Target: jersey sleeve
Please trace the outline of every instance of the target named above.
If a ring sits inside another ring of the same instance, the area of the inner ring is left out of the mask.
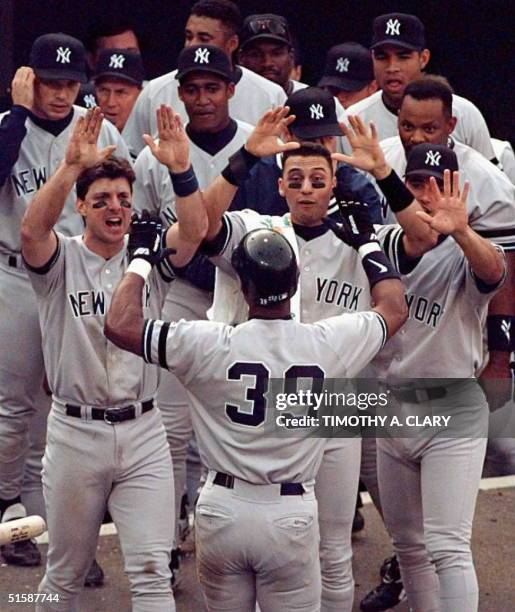
[[[493,284],[487,284],[475,275],[467,260],[465,260],[466,275],[465,280],[465,291],[470,298],[476,302],[481,303],[487,302],[501,289],[505,282],[507,273],[507,266],[506,261],[502,247],[494,245],[498,252],[503,255],[504,267],[504,272],[503,276],[498,283]]]
[[[421,258],[411,258],[406,254],[403,241],[404,231],[400,225],[396,224],[390,224],[388,225],[375,225],[374,227],[380,243],[386,255],[396,270],[400,274],[410,274],[418,264]]]
[[[25,107],[14,104],[10,111],[2,116],[0,124],[0,149],[3,153],[0,157],[0,187],[5,183],[10,173],[18,158],[22,142],[26,134],[25,122],[28,115],[28,111]]]
[[[493,160],[496,156],[491,142],[490,135],[485,119],[480,111],[470,100],[457,96],[453,96],[453,110],[458,119],[456,128],[457,138],[483,155],[488,160]]]
[[[57,239],[57,245],[53,254],[47,263],[42,266],[37,268],[30,266],[25,262],[26,269],[33,288],[36,294],[40,296],[48,296],[56,290],[64,280],[65,264],[65,252],[68,239],[61,234],[55,232]]]
[[[205,321],[191,321],[181,320],[177,322],[164,321],[155,319],[149,319],[145,321],[142,337],[142,355],[145,363],[154,364],[173,372],[182,381],[186,383],[195,378],[201,370],[210,362],[214,352],[219,351],[224,342],[224,334],[228,326],[222,324]]]
[[[228,212],[223,215],[222,220],[222,227],[218,235],[211,241],[203,243],[202,248],[203,253],[209,256],[212,262],[229,274],[234,275],[234,271],[231,262],[232,253],[243,237],[248,232],[243,216],[246,212]]]
[[[355,376],[371,361],[386,342],[388,335],[386,322],[380,314],[372,311],[365,311],[357,313],[346,313],[339,316],[329,318],[315,324],[319,327],[328,351],[332,351],[335,355],[345,376],[349,378]]]

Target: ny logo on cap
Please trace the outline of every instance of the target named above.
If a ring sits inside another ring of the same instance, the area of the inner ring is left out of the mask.
[[[70,55],[71,51],[68,47],[64,48],[61,46],[57,48],[57,51],[56,62],[63,63],[70,63]]]
[[[311,119],[320,120],[318,119],[324,118],[323,108],[321,104],[312,104],[309,108],[311,116]]]
[[[348,58],[343,58],[341,57],[337,59],[336,70],[340,72],[348,72],[349,67],[349,63],[350,63]]]
[[[388,35],[400,35],[400,28],[401,24],[399,20],[397,19],[389,19],[386,24],[386,32],[384,32]]]
[[[95,98],[96,97],[92,94],[85,94],[83,98],[83,102],[85,106],[85,108],[93,108],[97,106]]]
[[[200,48],[196,50],[194,60],[195,63],[204,63],[208,64],[209,62],[209,57],[210,53],[209,49],[204,48]]]
[[[435,166],[439,166],[441,157],[441,153],[437,151],[435,152],[431,150],[429,150],[426,154],[425,165]]]
[[[114,54],[110,56],[110,59],[109,68],[120,69],[122,69],[125,61],[125,56],[124,56],[120,54]]]
[[[510,321],[503,319],[501,325],[501,329],[505,335],[509,343],[510,339],[511,321]]]

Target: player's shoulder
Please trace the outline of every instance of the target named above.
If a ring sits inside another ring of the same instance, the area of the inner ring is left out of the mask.
[[[453,93],[453,113],[463,114],[480,113],[479,109],[477,107],[473,102],[466,98],[458,95]]]
[[[285,97],[284,91],[280,86],[250,70],[242,66],[237,66],[241,71],[241,77],[236,85],[236,89],[238,92],[238,88],[247,90],[245,93],[252,91],[261,95],[266,93],[274,102],[278,96]]]
[[[244,121],[239,120],[235,120],[237,124],[237,131],[236,133],[244,134],[246,136],[250,135],[254,128],[254,126]]]
[[[475,149],[459,141],[454,141],[454,148],[458,161],[459,168],[472,176],[477,175],[486,175],[504,178],[503,172],[496,166]]]
[[[346,111],[347,116],[352,115],[360,115],[366,112],[383,106],[382,99],[382,92],[383,91],[379,90],[366,98],[348,107]]]
[[[171,96],[169,92],[176,91],[178,83],[176,78],[177,69],[159,76],[149,81],[140,94],[140,95],[153,100],[157,98],[161,98],[165,99]]]

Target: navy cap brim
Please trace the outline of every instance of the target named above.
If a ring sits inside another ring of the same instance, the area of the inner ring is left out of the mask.
[[[198,66],[198,65],[186,68],[176,74],[175,78],[180,81],[187,75],[194,72],[203,72],[217,75],[226,81],[230,83],[234,83],[235,79],[234,75],[230,77],[224,72],[216,69]]]
[[[443,180],[445,174],[436,170],[427,169],[423,169],[415,169],[411,170],[404,175],[405,178],[410,178],[416,176],[430,177],[432,176],[438,179]]]
[[[141,86],[143,80],[138,80],[127,75],[123,74],[119,72],[104,72],[95,75],[93,79],[96,85],[97,81],[105,80],[109,80],[110,78],[118,80],[125,81],[138,86]]]
[[[244,49],[244,48],[251,43],[262,40],[272,40],[288,46],[290,48],[292,48],[292,45],[290,41],[280,36],[269,33],[262,33],[251,37],[245,41],[241,44],[240,49]]]
[[[342,136],[343,134],[341,129],[338,123],[326,123],[320,125],[296,126],[293,124],[289,126],[289,130],[295,137],[302,138],[316,138],[326,136]]]
[[[374,50],[381,46],[390,45],[408,49],[414,51],[420,51],[424,48],[422,47],[398,40],[392,39],[384,39],[371,45],[369,49]]]
[[[88,80],[86,74],[81,72],[63,69],[51,69],[33,68],[34,71],[37,76],[44,79],[55,80],[69,80],[76,81],[80,83],[87,83]]]
[[[339,89],[346,91],[357,91],[365,87],[368,83],[372,81],[360,81],[342,78],[335,76],[323,76],[319,82],[318,87],[330,86]]]

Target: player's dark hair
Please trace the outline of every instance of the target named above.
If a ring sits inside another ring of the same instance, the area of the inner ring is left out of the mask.
[[[403,96],[403,101],[406,96],[409,96],[416,100],[420,100],[436,99],[441,100],[444,112],[448,117],[452,117],[452,112],[453,90],[446,78],[438,75],[424,75],[424,76],[409,83],[405,89]]]
[[[327,162],[331,171],[331,175],[333,172],[333,165],[331,155],[328,149],[321,144],[308,141],[302,141],[299,148],[287,151],[282,154],[282,166],[283,170],[289,157],[309,157],[314,156],[323,157]]]
[[[119,158],[111,155],[109,158],[93,166],[82,171],[76,182],[76,192],[79,199],[84,200],[91,184],[98,180],[105,178],[112,180],[120,178],[124,178],[128,181],[132,194],[132,186],[135,180],[135,174],[129,162],[125,159]]]
[[[135,26],[130,20],[121,18],[118,14],[115,18],[104,18],[94,21],[90,26],[84,42],[85,46],[90,52],[95,53],[97,49],[98,39],[102,37],[107,37],[119,35],[127,31],[133,31],[138,38],[138,34]]]
[[[242,18],[241,13],[237,5],[230,0],[200,0],[192,6],[190,14],[201,17],[206,17],[219,20],[230,32],[230,36],[239,34],[242,26]]]

